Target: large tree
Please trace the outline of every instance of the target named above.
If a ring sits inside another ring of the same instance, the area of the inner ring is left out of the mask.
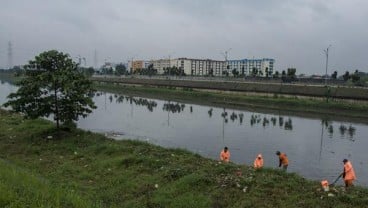
[[[16,93],[12,93],[8,96],[9,100],[4,106],[11,106],[14,111],[23,113],[28,118],[35,118],[53,115],[58,129],[60,123],[70,122],[78,120],[78,116],[86,117],[96,107],[90,96],[93,91],[91,87],[92,83],[78,70],[77,65],[70,57],[69,55],[55,50],[50,50],[37,55],[34,60],[29,61],[29,63],[25,68],[25,77],[17,84],[19,88]]]
[[[115,70],[116,70],[116,74],[118,75],[122,75],[126,73],[127,72],[126,67],[124,64],[120,63],[121,64],[116,65]]]

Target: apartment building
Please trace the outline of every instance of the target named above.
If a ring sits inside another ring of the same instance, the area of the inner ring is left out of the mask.
[[[143,61],[139,61],[133,62],[133,69],[140,67],[141,68],[147,68],[149,64],[152,64],[154,69],[156,69],[158,74],[164,74],[164,68],[172,67],[176,67],[183,70],[186,75],[197,76],[204,76],[208,75],[217,76],[223,76],[224,72],[228,72],[230,76],[232,76],[232,72],[235,68],[239,75],[249,76],[252,75],[253,68],[257,69],[257,76],[266,76],[266,70],[269,74],[273,74],[274,63],[274,59],[262,58],[264,59],[251,59],[229,60],[227,62],[218,60],[206,59],[180,58],[176,58],[174,59],[164,59],[152,60],[148,62]]]
[[[221,76],[223,71],[225,67],[225,63],[224,61],[220,61],[208,59],[201,59],[181,58],[176,58],[178,59],[173,59],[170,61],[171,67],[177,67],[183,70],[186,75],[199,76],[203,76],[212,74],[214,76]]]
[[[152,64],[154,69],[156,69],[158,74],[163,74],[164,72],[164,68],[171,67],[172,67],[170,62],[172,61],[169,59],[159,59],[157,60],[153,60],[149,61],[150,63],[151,64]]]
[[[257,69],[257,76],[261,76],[265,77],[266,75],[266,71],[270,74],[268,75],[273,74],[274,66],[274,59],[264,58],[262,59],[249,59],[233,60],[229,60],[227,63],[229,70],[229,74],[231,75],[233,70],[235,70],[241,75],[249,76],[252,75],[253,68]]]

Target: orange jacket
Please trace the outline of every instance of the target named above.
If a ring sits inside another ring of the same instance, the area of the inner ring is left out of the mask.
[[[347,161],[344,165],[344,180],[354,180],[356,179],[355,172],[352,165],[350,161]]]
[[[223,149],[220,154],[220,160],[225,162],[229,162],[230,160],[230,154],[229,150],[226,152],[225,153]]]
[[[281,164],[284,165],[288,165],[288,159],[285,153],[281,153],[279,156],[279,160],[280,162],[279,166],[281,166]]]
[[[263,166],[263,164],[264,162],[261,154],[260,153],[254,161],[254,168],[256,169],[264,167]]]

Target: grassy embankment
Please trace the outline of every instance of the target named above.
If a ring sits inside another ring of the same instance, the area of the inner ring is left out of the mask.
[[[212,92],[189,89],[181,89],[162,87],[136,86],[107,84],[96,84],[95,85],[97,89],[114,93],[123,93],[141,96],[151,96],[153,95],[158,98],[185,101],[195,101],[222,106],[236,106],[241,108],[260,109],[267,109],[294,112],[315,113],[329,115],[338,115],[344,117],[352,117],[362,119],[368,119],[368,114],[363,112],[368,112],[368,103],[356,102],[349,102],[341,100],[336,100],[330,99],[328,102],[324,99],[311,98],[289,97],[281,95],[268,96],[254,95],[249,95],[242,93],[233,93],[217,91]]]
[[[62,131],[57,134],[52,123],[44,120],[25,120],[19,115],[0,110],[0,207],[197,207],[365,207],[368,203],[368,189],[356,187],[345,192],[339,187],[333,190],[334,197],[328,197],[327,193],[319,191],[319,183],[307,180],[293,173],[285,173],[279,170],[267,169],[256,171],[249,167],[232,164],[222,164],[181,149],[166,149],[143,142],[126,140],[122,141],[115,141],[98,134],[77,130],[69,132]]]

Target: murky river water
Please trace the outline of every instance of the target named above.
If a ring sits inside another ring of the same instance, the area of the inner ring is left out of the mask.
[[[118,138],[132,138],[146,141],[166,147],[175,147],[184,148],[209,158],[218,159],[219,153],[224,146],[228,146],[231,153],[231,161],[241,164],[251,164],[258,153],[263,153],[266,167],[276,167],[279,163],[274,151],[286,152],[290,163],[288,171],[297,173],[307,178],[317,180],[327,179],[331,182],[342,172],[343,166],[342,160],[346,158],[352,161],[358,178],[356,184],[368,187],[368,124],[337,120],[333,118],[323,119],[317,116],[313,119],[304,117],[283,115],[278,113],[270,114],[224,108],[163,100],[129,96],[98,92],[94,99],[98,108],[86,118],[78,120],[78,127],[96,132],[101,132]],[[10,84],[3,81],[0,85],[0,104],[5,102],[7,94],[17,89]]]

